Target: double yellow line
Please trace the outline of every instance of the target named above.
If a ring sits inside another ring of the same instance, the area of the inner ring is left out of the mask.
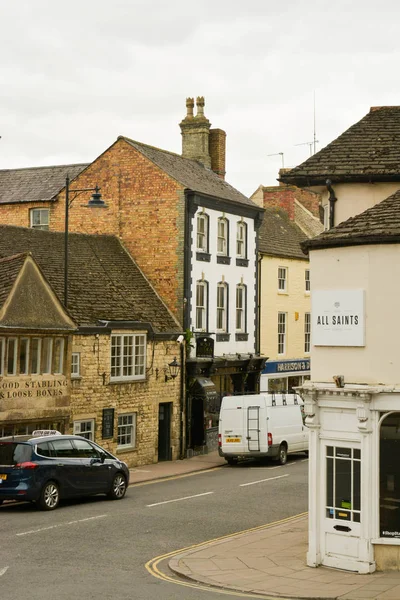
[[[159,564],[166,559],[170,559],[180,554],[191,551],[195,549],[200,549],[221,541],[235,538],[245,534],[263,530],[279,525],[287,523],[298,519],[307,515],[309,513],[305,512],[300,514],[267,524],[223,536],[204,542],[158,556],[148,561],[145,565],[146,570],[153,576],[161,580],[179,585],[196,589],[208,590],[212,590],[221,594],[247,598],[257,598],[260,600],[278,600],[276,596],[272,596],[248,593],[242,593],[238,591],[230,590],[210,585],[180,580],[162,572],[159,567]]]

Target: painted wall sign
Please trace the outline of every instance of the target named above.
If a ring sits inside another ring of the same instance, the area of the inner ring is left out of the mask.
[[[313,290],[312,295],[311,326],[312,344],[318,346],[365,346],[365,290]]]
[[[263,370],[262,374],[289,373],[308,371],[310,370],[310,359],[303,359],[301,360],[275,361],[267,361]]]
[[[50,379],[52,380],[40,379],[34,380],[25,378],[19,380],[13,379],[0,381],[0,400],[24,398],[53,397],[66,396],[68,392],[68,381],[65,379]]]

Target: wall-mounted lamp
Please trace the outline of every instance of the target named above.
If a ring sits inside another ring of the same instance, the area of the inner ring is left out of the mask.
[[[181,366],[177,361],[175,356],[172,362],[168,364],[168,369],[164,367],[165,378],[165,382],[169,381],[171,379],[175,379],[177,376],[179,372]],[[168,371],[169,369],[169,373],[168,375]]]

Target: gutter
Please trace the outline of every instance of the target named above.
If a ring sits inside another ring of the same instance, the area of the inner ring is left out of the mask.
[[[329,192],[329,229],[332,229],[334,227],[335,215],[335,203],[337,200],[335,193],[332,187],[332,183],[330,179],[326,179],[326,185],[327,189]]]

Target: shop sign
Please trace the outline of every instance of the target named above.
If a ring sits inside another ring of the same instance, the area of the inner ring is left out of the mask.
[[[207,358],[214,358],[214,340],[210,337],[200,337],[196,339],[196,357]]]
[[[104,439],[113,438],[114,426],[114,408],[105,408],[102,412],[102,438]]]
[[[261,374],[274,374],[278,373],[285,374],[308,371],[310,370],[310,359],[302,359],[304,360],[282,361],[267,361],[263,370]]]
[[[24,398],[54,397],[58,397],[67,395],[68,389],[68,383],[67,379],[50,379],[52,380],[42,379],[38,380],[26,379],[20,381],[7,379],[7,380],[0,381],[0,400]]]
[[[365,346],[365,290],[314,290],[312,294],[312,308],[311,315],[312,319],[311,332],[313,345],[320,346]]]

